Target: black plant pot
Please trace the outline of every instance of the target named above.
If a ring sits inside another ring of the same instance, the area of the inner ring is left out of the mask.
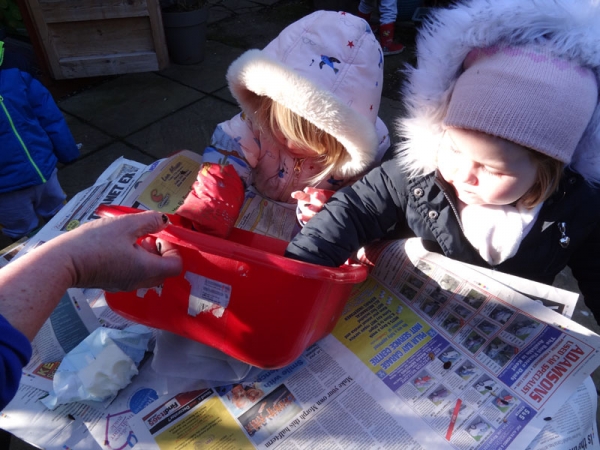
[[[162,16],[167,46],[170,58],[173,63],[185,65],[200,63],[204,58],[205,52],[206,33],[209,8],[206,6],[203,8],[191,11],[175,12],[168,12],[163,9]]]

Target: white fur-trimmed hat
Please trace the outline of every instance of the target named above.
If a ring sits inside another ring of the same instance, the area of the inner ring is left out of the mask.
[[[246,114],[252,118],[257,106],[258,96],[267,96],[286,107],[336,138],[347,149],[348,156],[335,171],[345,176],[361,172],[373,163],[380,139],[376,130],[383,80],[383,55],[379,44],[366,21],[345,12],[317,11],[288,26],[262,50],[248,50],[232,63],[227,72],[227,78],[230,90]]]

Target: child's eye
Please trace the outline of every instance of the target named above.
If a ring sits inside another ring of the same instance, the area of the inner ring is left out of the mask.
[[[499,177],[503,175],[501,172],[496,172],[491,170],[484,166],[481,166],[482,170],[487,174],[494,176]]]

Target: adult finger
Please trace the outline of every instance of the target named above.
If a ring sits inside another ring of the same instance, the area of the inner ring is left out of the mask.
[[[118,219],[122,220],[125,228],[124,232],[137,240],[139,238],[151,234],[159,232],[167,226],[168,222],[167,216],[157,211],[147,211],[143,212],[119,217]]]

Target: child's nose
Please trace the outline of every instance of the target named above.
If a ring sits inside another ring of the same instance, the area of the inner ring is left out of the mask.
[[[475,169],[475,165],[470,161],[465,161],[464,159],[457,164],[455,175],[455,180],[466,184],[477,185],[477,178]]]

